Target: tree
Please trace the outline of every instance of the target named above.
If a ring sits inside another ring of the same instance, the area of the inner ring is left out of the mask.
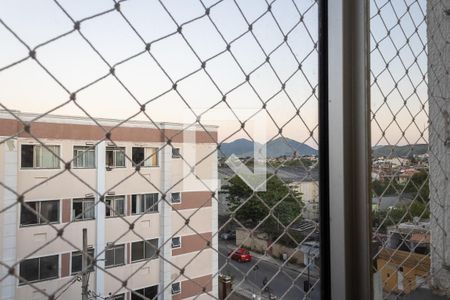
[[[387,227],[398,224],[402,222],[412,222],[416,216],[422,219],[430,219],[430,213],[429,206],[421,200],[414,200],[412,203],[399,205],[388,209],[374,211],[372,216],[373,226],[376,228],[380,226],[381,232],[386,232]]]
[[[410,193],[418,194],[418,199],[426,204],[429,200],[429,182],[428,175],[427,171],[423,170],[420,170],[420,171],[414,174],[408,182],[405,187],[405,192]]]
[[[254,192],[240,177],[236,176],[230,180],[228,185],[224,188],[228,193],[227,199],[231,210],[236,218],[239,222],[253,226],[263,222],[260,228],[273,237],[279,235],[283,230],[283,226],[287,226],[292,222],[297,219],[301,212],[303,205],[300,194],[293,191],[276,176],[269,174],[266,186],[266,191],[262,192]],[[265,218],[272,212],[272,213],[266,220]],[[278,218],[279,222],[275,219]]]

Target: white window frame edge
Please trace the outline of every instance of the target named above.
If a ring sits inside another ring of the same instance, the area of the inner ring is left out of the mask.
[[[371,230],[370,221],[369,173],[370,143],[370,99],[369,12],[370,6],[368,0],[329,0],[327,17],[328,21],[328,79],[329,111],[334,113],[329,113],[329,144],[334,146],[329,152],[330,237],[331,299],[372,299],[372,289],[370,243]]]

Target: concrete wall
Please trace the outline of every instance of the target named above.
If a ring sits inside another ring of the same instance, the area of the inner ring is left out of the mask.
[[[450,33],[450,16],[444,15],[444,9],[449,9],[448,2],[439,0],[429,0],[427,4],[428,36],[428,84],[429,106],[429,132],[430,154],[429,158],[430,168],[430,181],[431,239],[432,244],[431,253],[431,272],[432,284],[437,291],[450,296],[450,234],[450,196],[448,192],[450,169],[449,155],[450,125],[449,107],[450,91],[450,81],[448,73],[450,69],[450,46],[448,42]]]

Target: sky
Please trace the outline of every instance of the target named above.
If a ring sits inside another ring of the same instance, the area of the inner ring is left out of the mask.
[[[139,114],[132,119],[191,123],[201,113],[201,123],[219,125],[219,139],[229,141],[239,138],[249,138],[241,128],[241,122],[250,116],[257,115],[248,122],[250,138],[260,137],[254,132],[265,128],[267,140],[277,137],[281,126],[283,135],[317,148],[317,94],[318,58],[314,43],[317,39],[317,4],[312,0],[277,0],[271,6],[271,13],[267,12],[268,3],[264,0],[225,0],[221,1],[177,0],[128,0],[121,3],[120,10],[96,15],[114,8],[114,0],[0,0],[0,41],[0,69],[28,56],[29,51],[4,25],[9,27],[29,48],[35,48],[39,63],[29,58],[0,72],[0,103],[7,108],[26,112],[45,113],[57,107],[52,113],[59,114],[126,119]],[[378,82],[372,86],[372,110],[376,113],[372,133],[372,144],[380,144],[418,142],[420,131],[426,128],[427,116],[421,104],[426,101],[426,86],[422,74],[426,68],[426,53],[422,50],[421,39],[425,37],[426,27],[422,24],[415,35],[414,30],[423,18],[424,2],[408,0],[380,6],[387,1],[373,0],[372,5],[372,71]],[[409,42],[410,47],[401,47],[399,60],[395,46],[403,46],[410,30],[412,35]],[[408,128],[404,139],[396,124],[392,124],[393,114],[401,128]],[[73,21],[81,20],[80,32],[73,31]],[[147,116],[139,113],[140,105],[145,103]],[[76,105],[69,101],[70,94],[76,92]],[[389,27],[394,27],[389,38],[384,37]],[[116,77],[112,76],[108,65],[114,66]],[[210,20],[205,14],[205,7],[210,7]],[[409,13],[405,15],[406,5],[412,3]],[[149,53],[145,51],[145,43],[151,43]],[[413,115],[418,127],[410,126]],[[81,33],[98,52],[93,50],[80,34]],[[69,34],[50,42],[46,42],[65,33]],[[400,17],[402,27],[394,26]],[[384,138],[379,127],[387,129]],[[379,47],[375,49],[375,40],[380,41]],[[182,35],[176,32],[182,24]],[[248,31],[248,23],[252,24],[252,32]],[[231,44],[230,51],[226,51],[227,44]],[[409,71],[405,78],[405,64]],[[381,15],[375,14],[381,6]],[[177,82],[176,92],[172,82]],[[249,82],[244,74],[250,74]],[[200,68],[205,60],[205,69]],[[266,101],[266,110],[261,109]]]

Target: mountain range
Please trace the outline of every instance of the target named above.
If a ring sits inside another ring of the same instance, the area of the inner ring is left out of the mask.
[[[270,141],[266,145],[266,153],[268,157],[292,156],[295,150],[298,155],[317,155],[319,151],[303,143],[287,138],[280,138]],[[411,145],[396,146],[388,145],[379,145],[372,148],[374,158],[375,157],[383,156],[400,157],[406,157],[412,155],[420,155],[426,153],[428,150],[428,144],[413,144]],[[239,157],[253,157],[254,141],[242,138],[228,143],[222,143],[221,148],[221,153],[218,155],[227,157],[233,154]],[[255,143],[259,146],[262,144]]]
[[[269,141],[266,145],[266,151],[267,157],[292,156],[295,150],[298,155],[317,155],[319,151],[303,143],[287,138],[280,138],[282,137]],[[222,153],[219,152],[221,156],[229,157],[232,153],[239,157],[253,157],[254,142],[243,138],[242,139],[238,139],[229,143],[222,143],[221,148],[220,147]],[[261,146],[262,145],[256,142],[257,146]]]
[[[413,155],[419,155],[427,153],[428,149],[428,144],[411,144],[409,145],[398,146],[392,145],[382,145],[376,146],[372,148],[374,157],[386,156],[395,157],[405,157]]]

